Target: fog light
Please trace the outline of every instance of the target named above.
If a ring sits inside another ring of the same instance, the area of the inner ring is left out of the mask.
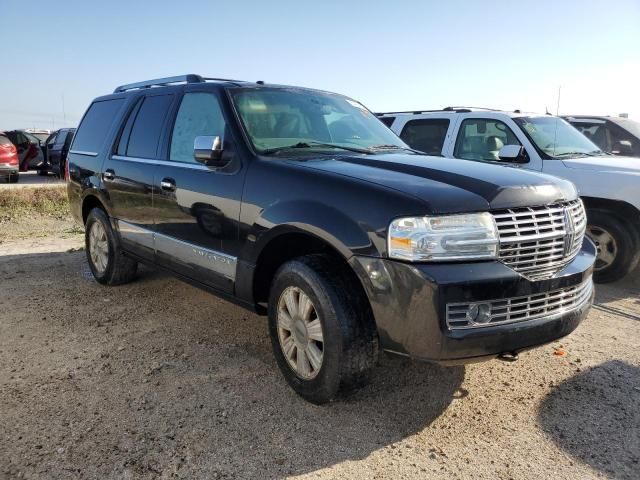
[[[465,316],[469,323],[481,324],[485,324],[490,322],[491,318],[491,305],[487,303],[481,303],[479,304],[472,304],[469,306]]]

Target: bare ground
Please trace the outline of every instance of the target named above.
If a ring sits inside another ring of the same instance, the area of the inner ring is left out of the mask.
[[[448,368],[383,356],[370,385],[342,401],[320,407],[306,403],[288,388],[273,361],[265,320],[159,272],[141,268],[139,279],[130,285],[106,289],[92,280],[85,261],[81,236],[62,220],[52,221],[47,237],[24,239],[30,228],[13,222],[0,225],[5,236],[0,251],[0,478],[354,478],[484,478],[489,479],[578,478],[636,479],[640,474],[640,274],[617,284],[598,287],[597,304],[585,322],[570,337],[524,354],[516,363],[491,362]]]

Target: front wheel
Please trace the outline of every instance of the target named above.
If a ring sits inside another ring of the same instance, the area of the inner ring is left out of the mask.
[[[119,242],[111,227],[108,217],[102,208],[94,208],[89,214],[85,226],[85,247],[87,259],[93,276],[99,283],[107,285],[117,285],[129,282],[135,278],[138,265],[136,261],[123,255]]]
[[[368,301],[361,290],[356,287],[357,278],[328,257],[321,255],[309,255],[285,263],[276,273],[270,293],[269,304],[269,326],[272,345],[277,363],[287,382],[297,393],[310,402],[321,404],[333,400],[340,392],[362,384],[366,379],[377,358],[378,350],[377,336]]]
[[[634,235],[622,221],[611,211],[592,209],[587,212],[588,220],[586,235],[595,243],[597,250],[597,256],[594,268],[594,280],[599,283],[608,283],[621,279],[636,268],[640,257],[636,240]]]

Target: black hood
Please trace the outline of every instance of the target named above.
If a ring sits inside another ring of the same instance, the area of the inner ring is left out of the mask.
[[[578,198],[576,190],[571,182],[548,175],[506,165],[420,155],[400,154],[382,154],[363,156],[340,156],[316,158],[312,160],[296,161],[306,167],[351,177],[397,190],[418,198],[425,202],[432,213],[450,213],[542,205]]]

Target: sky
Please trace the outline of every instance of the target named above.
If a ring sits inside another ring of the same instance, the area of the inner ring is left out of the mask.
[[[156,0],[152,2],[111,0],[103,2],[82,1],[2,0],[0,36],[4,57],[0,79],[0,129],[76,126],[93,97],[112,92],[117,85],[154,78],[193,73],[209,76],[305,86],[342,93],[361,101],[373,111],[433,109],[454,105],[523,110],[542,113],[616,115],[623,112],[640,121],[640,0],[524,1],[400,0],[254,1]]]

